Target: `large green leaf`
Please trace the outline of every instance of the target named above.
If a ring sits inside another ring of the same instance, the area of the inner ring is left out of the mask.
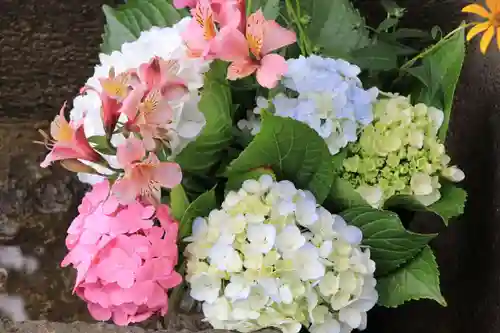
[[[176,162],[180,164],[182,169],[191,173],[205,175],[215,166],[221,161],[225,151],[231,142],[232,136],[231,92],[226,79],[226,64],[217,61],[212,63],[210,71],[207,72],[205,77],[204,86],[199,104],[199,109],[205,115],[206,125],[197,139],[189,144],[176,158]]]
[[[464,30],[462,29],[447,40],[439,44],[434,50],[423,57],[422,64],[417,67],[411,68],[407,71],[414,76],[420,81],[418,101],[437,107],[444,111],[444,121],[439,133],[439,138],[444,142],[446,135],[450,118],[455,90],[461,71],[465,55],[465,47]]]
[[[231,163],[226,172],[229,179],[236,174],[241,174],[260,167],[269,166],[275,171],[278,179],[287,179],[293,182],[298,188],[310,190],[316,197],[318,203],[322,203],[330,191],[334,176],[334,171],[332,157],[323,139],[307,125],[293,119],[275,116],[265,113],[263,117],[261,130],[240,156]]]
[[[102,6],[106,19],[106,24],[104,29],[103,40],[101,47],[101,51],[105,53],[110,53],[115,50],[119,50],[123,43],[134,41],[138,38],[141,32],[149,29],[154,26],[163,27],[171,26],[176,23],[181,19],[183,11],[178,11],[166,0],[129,0],[126,4],[122,5],[115,9],[106,5]]]
[[[393,273],[377,280],[377,290],[379,294],[378,304],[387,307],[396,307],[410,300],[429,299],[434,300],[443,306],[446,306],[446,302],[440,291],[439,280],[439,270],[432,251],[427,245],[419,255]]]
[[[356,207],[370,207],[370,206],[348,181],[345,180],[340,177],[335,177],[329,194],[327,198],[324,206],[333,212],[337,212],[348,209]]]
[[[336,57],[346,59],[350,59],[350,53],[354,50],[362,48],[369,45],[370,41],[368,31],[365,26],[364,20],[359,13],[352,5],[350,0],[310,0],[306,1],[300,1],[302,16],[308,15],[310,18],[310,22],[306,30],[307,35],[314,47],[320,47],[320,53],[332,57]]]
[[[385,207],[389,209],[393,207],[401,207],[413,211],[426,211],[434,213],[441,217],[446,226],[447,224],[448,226],[449,220],[462,214],[463,215],[467,194],[464,190],[450,183],[445,182],[440,190],[441,194],[440,200],[429,206],[424,206],[412,196],[404,195],[400,195],[392,197],[385,203]]]
[[[215,190],[213,189],[207,192],[206,192],[201,195],[188,206],[181,219],[180,218],[179,238],[183,239],[191,235],[193,221],[198,217],[202,217],[207,216],[212,210],[216,208],[216,204]]]
[[[180,183],[170,191],[170,199],[169,203],[173,217],[180,222],[189,206],[189,201],[186,193],[182,185]]]
[[[382,276],[386,275],[396,270],[400,266],[415,257],[429,241],[437,235],[432,234],[426,235],[412,232],[405,229],[397,215],[393,212],[385,211],[364,207],[356,207],[343,212],[340,215],[344,217],[349,224],[356,226],[361,229],[363,236],[363,244],[370,247],[371,257],[376,262],[376,276]]]

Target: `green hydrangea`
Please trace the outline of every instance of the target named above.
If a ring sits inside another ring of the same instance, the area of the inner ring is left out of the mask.
[[[438,130],[442,124],[444,116],[441,110],[422,104],[412,105],[407,97],[401,96],[392,96],[378,101],[374,108],[374,121],[363,129],[358,141],[347,147],[348,154],[343,163],[342,177],[351,183],[364,199],[374,207],[380,208],[387,199],[396,194],[403,194],[412,195],[423,204],[427,206],[440,199],[440,176],[455,182],[463,180],[465,174],[455,166],[449,166],[450,158],[445,152],[445,147],[439,140],[437,136]]]

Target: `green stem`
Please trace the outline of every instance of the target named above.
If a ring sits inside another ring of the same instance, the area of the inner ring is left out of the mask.
[[[308,42],[307,36],[303,27],[300,21],[300,18],[295,11],[291,2],[291,0],[286,0],[286,3],[287,11],[290,16],[295,23],[298,29],[299,33],[299,48],[301,49],[301,53],[306,56],[312,54],[312,50],[311,47]]]
[[[252,7],[252,0],[247,0],[246,14],[247,18],[251,13]]]
[[[462,24],[458,27],[449,33],[438,42],[417,55],[413,58],[411,59],[402,66],[401,65],[400,71],[404,71],[410,68],[419,60],[423,58],[430,53],[447,41],[455,34],[473,24],[474,23],[469,23],[465,24]]]

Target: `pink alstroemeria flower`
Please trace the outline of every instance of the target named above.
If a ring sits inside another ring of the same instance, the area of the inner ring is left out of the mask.
[[[237,27],[237,29],[243,32],[245,31],[246,19],[246,5],[245,0],[212,0],[212,8],[216,15],[215,17],[217,22],[222,26],[220,27],[230,26]]]
[[[112,135],[121,114],[127,112],[126,110],[131,108],[140,101],[141,96],[136,89],[133,89],[135,81],[133,79],[132,73],[127,72],[116,75],[114,69],[115,68],[110,68],[108,77],[99,79],[102,89],[101,93],[94,88],[87,86],[83,87],[80,91],[82,94],[89,90],[96,92],[99,96],[102,104],[101,107],[101,116],[106,134],[110,137]]]
[[[60,111],[60,114],[55,117],[50,126],[50,133],[53,139],[52,142],[52,149],[41,164],[41,167],[46,168],[54,161],[71,160],[75,160],[79,159],[91,162],[98,162],[102,160],[102,157],[95,151],[91,147],[85,135],[83,125],[83,120],[77,123],[69,122],[65,119],[64,111],[66,106],[65,102]],[[46,140],[45,144],[49,145],[49,140],[48,135],[42,132]]]
[[[173,1],[174,7],[178,9],[187,7],[191,8],[196,6],[197,0],[175,0]]]
[[[171,123],[173,114],[172,108],[169,103],[181,100],[187,94],[188,90],[186,85],[182,79],[177,76],[180,69],[179,61],[173,60],[166,61],[158,57],[154,57],[151,61],[140,66],[137,75],[138,82],[135,84],[131,94],[137,94],[137,97],[131,98],[131,103],[124,107],[123,111],[129,119],[126,125],[127,129],[132,132],[137,132],[141,134],[145,148],[148,150],[154,150],[156,146],[155,138],[162,141],[168,140],[167,126]]]
[[[215,23],[214,13],[212,9],[210,0],[200,0],[196,3],[196,7],[192,11],[193,18],[189,23],[186,30],[181,35],[185,43],[188,50],[188,56],[196,58],[202,57],[208,59],[213,59],[213,54],[212,49],[213,43],[217,34]]]
[[[246,18],[245,14],[246,12],[246,5],[245,0],[210,0],[203,2],[202,6],[204,6],[208,3],[210,5],[214,15],[214,20],[222,26],[230,25],[237,26],[240,31],[244,31]],[[174,0],[174,6],[177,8],[183,8],[187,7],[192,8],[196,7],[200,0]],[[196,10],[192,12],[192,16],[196,18]]]
[[[151,203],[156,205],[160,203],[161,193],[161,188],[173,188],[181,182],[182,178],[182,173],[180,167],[177,163],[169,162],[161,162],[155,154],[151,152],[146,156],[146,151],[142,141],[131,135],[125,143],[117,147],[117,157],[124,170],[124,174],[122,178],[118,179],[113,186],[112,190],[121,203],[127,204],[134,201],[140,196]]]
[[[282,56],[275,54],[269,54],[273,51],[296,42],[296,37],[295,33],[282,27],[273,20],[266,20],[261,10],[259,10],[248,18],[245,34],[230,26],[223,28],[218,35],[215,50],[217,57],[223,60],[232,62],[228,69],[227,79],[234,80],[246,77],[256,72],[257,81],[264,87],[269,88],[274,88],[279,80],[287,72],[287,66],[286,61]],[[253,54],[253,58],[249,55]]]

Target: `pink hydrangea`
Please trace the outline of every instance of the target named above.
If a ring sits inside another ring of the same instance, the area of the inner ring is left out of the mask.
[[[84,198],[78,209],[79,213],[69,228],[66,242],[69,252],[62,262],[63,267],[73,265],[78,272],[74,291],[87,303],[90,314],[97,320],[113,320],[118,326],[145,320],[155,313],[165,315],[168,309],[168,290],[180,284],[182,277],[174,270],[178,257],[177,241],[178,225],[170,216],[168,206],[162,205],[155,208],[137,201],[128,205],[122,205],[110,193],[110,186],[107,180],[96,185]]]

